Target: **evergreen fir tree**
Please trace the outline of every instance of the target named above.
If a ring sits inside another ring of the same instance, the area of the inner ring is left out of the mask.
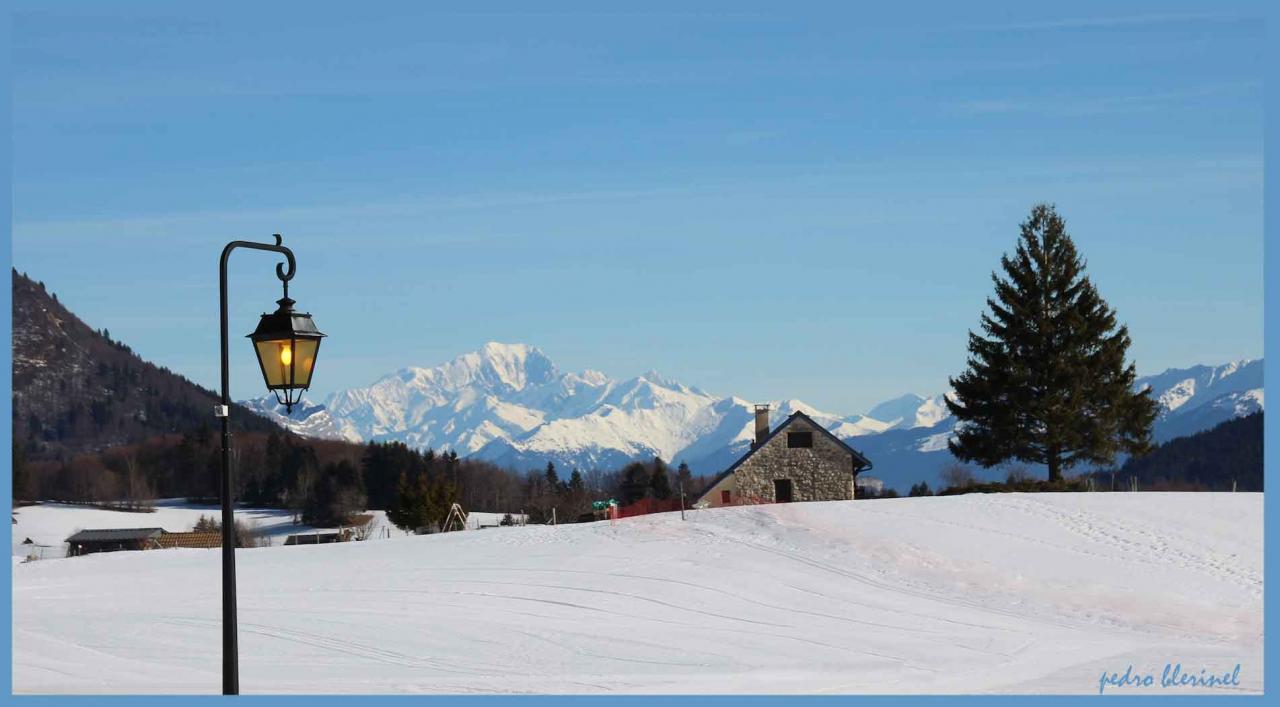
[[[1015,254],[1001,256],[1002,275],[992,273],[996,297],[986,300],[991,312],[981,315],[982,335],[970,331],[968,369],[950,382],[956,397],[945,402],[959,423],[949,449],[959,459],[989,467],[1011,460],[1047,465],[1050,482],[1061,480],[1063,472],[1078,464],[1109,464],[1119,452],[1140,456],[1150,449],[1150,432],[1157,408],[1146,391],[1134,393],[1135,366],[1124,361],[1131,340],[1125,325],[1117,325],[1116,315],[1084,273],[1085,266],[1062,220],[1051,205],[1036,205],[1022,226]]]
[[[12,501],[27,500],[29,496],[29,476],[27,469],[26,457],[24,448],[15,435],[12,440]]]
[[[459,482],[458,474],[459,466],[459,458],[455,450],[451,450],[448,454],[444,456],[445,468],[446,477],[452,485],[457,485]]]
[[[386,510],[387,519],[400,529],[408,530],[409,526],[407,510],[405,500],[408,490],[408,478],[406,472],[401,472],[396,484],[394,500]]]
[[[632,462],[625,467],[622,474],[622,479],[619,490],[622,498],[618,500],[623,505],[628,505],[645,497],[650,483],[650,473],[644,464],[639,462]]]
[[[649,493],[654,499],[664,500],[672,498],[672,491],[666,463],[659,457],[655,457],[652,464],[653,468],[651,473],[649,485]]]
[[[546,484],[548,494],[555,495],[559,494],[562,490],[561,485],[556,468],[553,462],[548,461],[545,472]]]
[[[418,477],[413,478],[406,472],[402,472],[397,483],[395,501],[387,512],[388,519],[400,529],[409,531],[428,525],[428,497],[425,487],[425,478]]]
[[[426,485],[424,490],[425,520],[424,525],[442,525],[446,519],[452,505],[457,499],[456,489],[451,483],[442,478],[436,478]]]
[[[677,489],[683,489],[687,494],[692,490],[692,473],[687,463],[682,461],[679,465],[677,471]]]
[[[572,471],[568,486],[569,492],[576,497],[585,494],[585,483],[581,473],[576,467]]]

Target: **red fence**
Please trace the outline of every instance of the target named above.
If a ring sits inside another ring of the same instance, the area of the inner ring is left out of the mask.
[[[681,498],[662,500],[647,497],[628,505],[619,507],[616,517],[623,518],[654,513],[677,511],[681,510]]]

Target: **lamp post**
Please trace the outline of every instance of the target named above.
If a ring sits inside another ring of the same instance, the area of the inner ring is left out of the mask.
[[[221,421],[221,518],[223,641],[223,695],[239,694],[238,673],[237,619],[235,564],[235,538],[229,419],[230,406],[227,285],[227,267],[230,254],[238,247],[279,253],[287,259],[287,266],[277,263],[276,272],[285,293],[273,314],[263,314],[257,328],[250,336],[266,384],[289,413],[309,385],[322,335],[316,328],[309,314],[296,313],[288,296],[288,282],[294,276],[296,265],[292,251],[282,245],[282,236],[275,234],[275,244],[240,241],[229,242],[222,251],[219,267],[221,382],[221,400],[214,413]]]

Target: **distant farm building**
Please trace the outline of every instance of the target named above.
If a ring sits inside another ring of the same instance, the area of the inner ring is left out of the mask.
[[[65,540],[68,546],[67,556],[71,557],[102,552],[129,551],[177,548],[221,548],[221,535],[217,532],[169,532],[159,528],[134,528],[132,529],[95,529],[81,530]]]
[[[322,531],[289,535],[284,542],[285,546],[324,544],[340,542],[344,542],[350,539],[350,533],[346,530],[333,530],[320,532]]]
[[[802,412],[795,412],[771,432],[768,405],[757,405],[756,410],[755,439],[749,451],[715,479],[695,502],[701,507],[808,501],[849,500],[855,498],[855,487],[858,474],[873,467],[868,459]]]
[[[165,532],[162,528],[135,528],[133,529],[98,529],[82,530],[65,539],[68,545],[67,557],[72,557],[102,552],[151,549],[159,547],[158,540]]]

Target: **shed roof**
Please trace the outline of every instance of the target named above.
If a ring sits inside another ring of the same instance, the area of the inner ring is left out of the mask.
[[[90,529],[82,530],[67,538],[65,542],[109,542],[157,538],[165,532],[162,528],[134,528],[132,529]]]

